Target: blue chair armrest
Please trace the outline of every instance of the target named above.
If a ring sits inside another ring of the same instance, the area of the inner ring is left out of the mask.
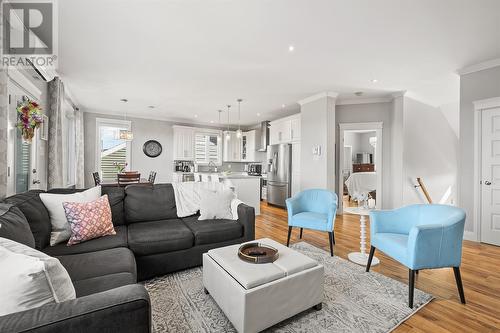
[[[328,224],[327,229],[332,230],[333,232],[335,220],[336,216],[337,208],[337,204],[333,204],[329,209],[328,216]]]
[[[300,201],[297,197],[294,197],[286,199],[286,204],[288,216],[289,220],[293,215],[295,215],[301,212]]]
[[[427,225],[418,225],[411,228],[409,235],[407,249],[408,266],[412,269],[434,268],[447,267],[460,267],[462,247],[462,236],[460,233],[460,226],[444,226],[441,224],[429,224]]]

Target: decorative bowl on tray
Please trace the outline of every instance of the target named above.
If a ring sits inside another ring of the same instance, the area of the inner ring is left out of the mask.
[[[260,264],[267,263],[271,263],[278,259],[279,255],[278,250],[270,246],[260,243],[256,242],[252,242],[243,245],[239,247],[238,252],[239,258],[250,263]]]

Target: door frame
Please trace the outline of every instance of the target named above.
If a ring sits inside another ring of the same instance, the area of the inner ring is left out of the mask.
[[[339,123],[339,167],[337,168],[338,176],[338,186],[337,190],[340,197],[338,201],[338,207],[337,211],[339,215],[343,215],[343,180],[340,173],[344,164],[343,148],[344,146],[344,135],[346,131],[365,130],[372,130],[376,132],[377,142],[377,150],[375,156],[375,164],[377,167],[377,192],[376,209],[382,209],[383,193],[383,189],[382,184],[383,174],[383,122],[363,122],[361,123]]]
[[[474,165],[474,193],[473,216],[473,231],[464,231],[464,239],[481,242],[481,206],[482,200],[481,196],[482,160],[482,111],[500,107],[500,97],[494,97],[496,98],[491,98],[479,100],[473,102],[474,108]]]
[[[16,194],[15,188],[16,178],[16,146],[16,136],[12,136],[11,131],[18,131],[14,126],[18,119],[11,119],[11,111],[12,103],[16,102],[9,99],[7,114],[7,118],[9,129],[7,143],[7,168],[8,166],[7,191],[6,196],[8,196]],[[7,93],[9,97],[15,96],[14,89],[17,89],[25,96],[39,103],[43,92],[25,76],[21,71],[15,68],[7,68],[7,74],[8,78],[7,85]],[[29,177],[28,182],[28,190],[39,189],[41,185],[37,184],[33,184],[34,176],[32,170],[34,169],[39,170],[38,166],[40,162],[38,154],[39,136],[41,135],[36,133],[31,144]]]

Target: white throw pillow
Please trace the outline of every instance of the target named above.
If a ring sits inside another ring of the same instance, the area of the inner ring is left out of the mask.
[[[197,220],[218,219],[234,219],[231,211],[231,203],[235,196],[234,192],[231,190],[225,190],[217,192],[217,191],[204,190],[201,192],[200,211],[200,216]]]
[[[41,306],[45,304],[63,302],[68,300],[75,299],[76,295],[74,287],[67,271],[57,259],[24,245],[5,238],[0,238],[0,265],[2,273],[0,275],[0,316]]]
[[[71,235],[71,231],[69,223],[67,220],[63,206],[63,202],[90,202],[99,199],[101,195],[101,186],[97,186],[85,191],[71,194],[62,194],[40,193],[40,198],[47,209],[49,213],[52,229],[50,241],[50,245],[53,246],[57,244],[68,240]]]

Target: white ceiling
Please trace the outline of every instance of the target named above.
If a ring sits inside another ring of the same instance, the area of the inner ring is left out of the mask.
[[[128,115],[204,123],[217,122],[217,110],[242,98],[242,124],[248,125],[296,112],[299,107],[296,101],[323,91],[339,92],[341,99],[352,99],[356,90],[365,92],[364,97],[382,97],[396,91],[406,90],[414,96],[433,105],[452,103],[458,100],[459,80],[455,70],[483,61],[500,57],[500,0],[349,0],[300,0],[177,0],[173,1],[101,0],[60,0],[59,5],[59,71],[76,101],[84,110],[116,114],[127,110]],[[237,123],[236,113],[231,113],[231,123]],[[296,49],[293,53],[287,50],[292,43]],[[125,105],[120,101],[121,97],[130,101]]]

